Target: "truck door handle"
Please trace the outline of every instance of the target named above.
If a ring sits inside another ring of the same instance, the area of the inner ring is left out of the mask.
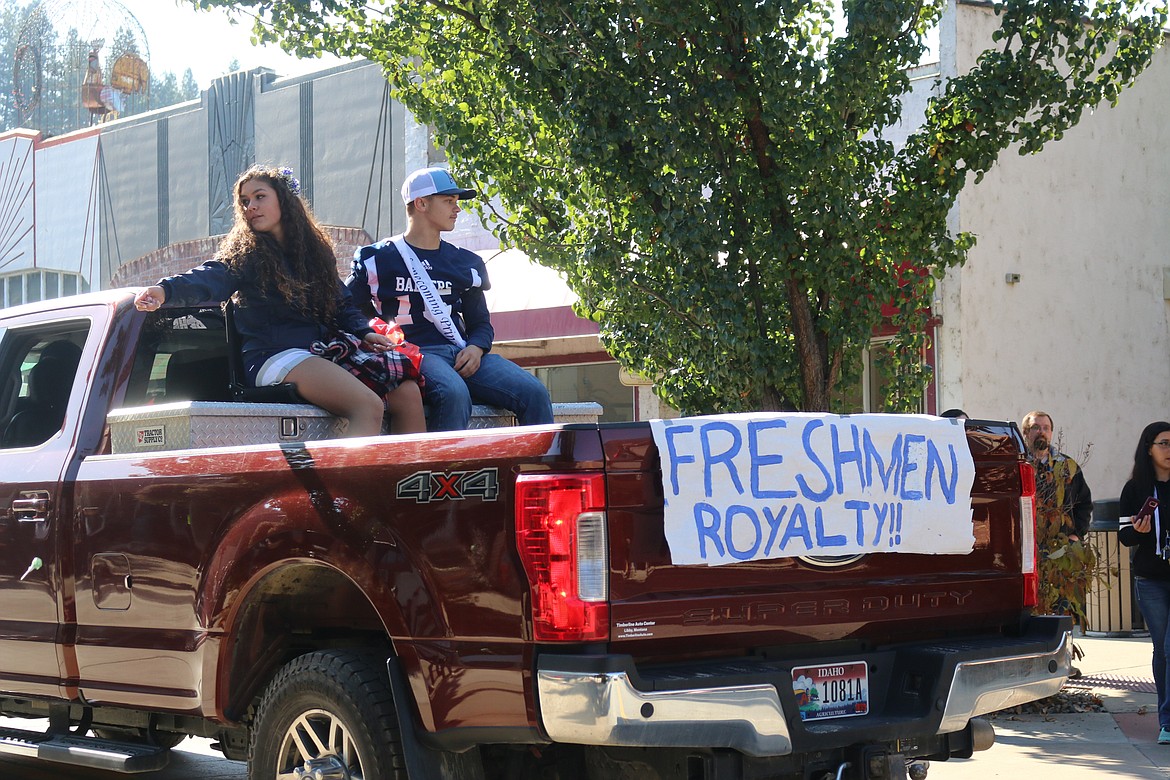
[[[50,504],[50,494],[46,491],[25,491],[21,493],[22,498],[13,499],[11,506],[12,512],[19,522],[42,522],[48,520],[48,511]]]

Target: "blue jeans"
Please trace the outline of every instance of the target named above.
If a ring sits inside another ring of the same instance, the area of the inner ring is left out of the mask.
[[[1157,580],[1140,577],[1135,577],[1135,588],[1139,606],[1150,635],[1153,646],[1152,668],[1156,686],[1158,703],[1158,715],[1160,727],[1170,729],[1170,695],[1167,684],[1170,679],[1170,600],[1170,581]]]
[[[426,407],[428,431],[450,431],[467,429],[470,421],[472,402],[499,407],[514,412],[520,425],[548,424],[553,422],[552,406],[547,390],[537,378],[507,359],[490,352],[483,355],[478,371],[466,380],[452,368],[459,349],[452,345],[420,347],[424,357],[420,368],[425,380],[424,402]]]

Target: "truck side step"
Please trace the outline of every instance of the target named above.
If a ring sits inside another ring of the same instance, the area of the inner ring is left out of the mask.
[[[124,773],[138,773],[156,771],[165,767],[169,759],[169,752],[166,748],[67,734],[53,734],[0,727],[0,754],[27,757],[67,764]]]

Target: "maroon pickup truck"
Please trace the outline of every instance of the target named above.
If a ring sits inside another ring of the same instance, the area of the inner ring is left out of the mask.
[[[899,778],[916,762],[971,756],[995,738],[981,715],[1055,693],[1068,675],[1070,654],[1068,618],[1032,615],[1036,591],[1031,474],[1014,424],[979,421],[957,428],[962,458],[909,432],[883,451],[857,419],[720,421],[694,445],[710,459],[692,480],[682,434],[699,430],[684,419],[669,427],[670,469],[650,423],[569,424],[394,437],[336,438],[338,422],[307,405],[257,402],[233,382],[231,330],[218,306],[138,312],[123,289],[0,310],[0,715],[37,720],[37,729],[0,731],[0,752],[126,772],[154,771],[186,734],[213,738],[228,759],[250,762],[250,778],[743,778]],[[931,495],[959,506],[959,553],[945,532],[918,552],[905,552],[915,502]],[[735,555],[708,565],[684,560],[666,522],[688,483],[709,496],[693,510],[700,555]],[[845,532],[832,532],[839,517],[819,504],[776,510],[782,500],[827,501],[835,486],[849,509]],[[855,464],[871,490],[897,490],[888,505],[842,488]],[[735,499],[723,514],[711,505],[728,491],[773,501],[761,514]],[[764,437],[798,430],[806,452],[769,450]],[[813,456],[819,438],[831,429],[835,465]],[[774,480],[800,457],[819,468]],[[740,472],[731,460],[740,445],[755,459]],[[906,425],[952,424],[915,416]]]

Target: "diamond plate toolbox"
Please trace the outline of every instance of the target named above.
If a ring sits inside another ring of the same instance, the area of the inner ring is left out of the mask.
[[[153,406],[145,406],[116,410],[109,414],[112,452],[116,454],[299,441],[312,441],[335,438],[342,436],[343,424],[340,419],[315,406],[303,404],[189,401]]]

